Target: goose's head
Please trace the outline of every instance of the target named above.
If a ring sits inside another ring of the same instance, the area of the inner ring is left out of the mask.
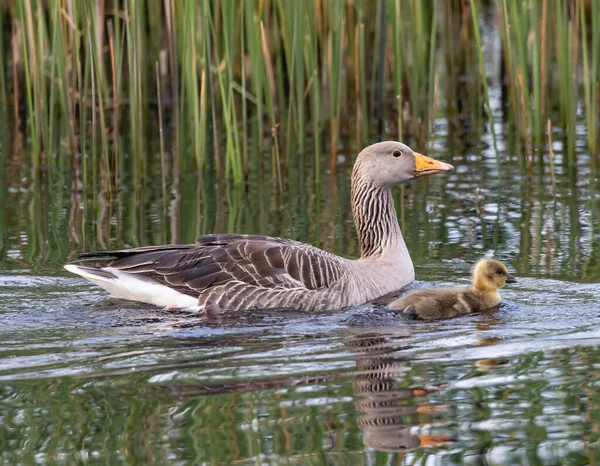
[[[476,263],[473,269],[473,284],[476,289],[480,291],[495,291],[505,286],[506,283],[516,283],[517,281],[514,276],[509,273],[505,265],[499,261],[492,259],[482,259]]]
[[[385,141],[368,146],[359,154],[354,167],[353,176],[359,178],[363,181],[374,185],[391,187],[401,185],[413,179],[439,173],[452,171],[454,167],[450,164],[438,161],[415,152],[409,147],[399,142],[391,141]]]

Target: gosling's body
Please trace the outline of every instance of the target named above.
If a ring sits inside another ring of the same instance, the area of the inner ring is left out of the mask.
[[[501,262],[491,259],[483,259],[476,264],[473,270],[473,283],[472,287],[459,288],[420,289],[409,293],[390,303],[389,307],[399,310],[408,315],[424,320],[434,320],[457,317],[493,308],[499,305],[502,299],[498,290],[508,283],[515,283],[516,279],[510,274]]]
[[[423,289],[409,293],[390,304],[390,307],[400,310],[407,314],[412,315],[423,320],[434,320],[446,318],[452,318],[477,312],[495,307],[502,301],[498,292],[485,292],[469,287],[467,288]]]

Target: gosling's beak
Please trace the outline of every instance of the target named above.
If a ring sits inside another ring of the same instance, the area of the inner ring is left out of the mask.
[[[511,274],[509,273],[507,274],[506,283],[517,283],[517,279]]]
[[[454,167],[450,164],[438,161],[432,158],[423,155],[418,153],[414,153],[415,159],[415,168],[414,177],[421,177],[435,174],[445,172],[450,172],[454,170]]]

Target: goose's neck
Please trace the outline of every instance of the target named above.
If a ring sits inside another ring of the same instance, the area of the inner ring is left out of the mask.
[[[361,249],[361,258],[376,258],[390,256],[399,261],[411,261],[399,226],[391,189],[384,186],[376,186],[362,180],[358,176],[354,176],[352,186],[352,204],[353,216]]]

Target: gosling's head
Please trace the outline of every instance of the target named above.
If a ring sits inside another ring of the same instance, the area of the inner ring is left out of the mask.
[[[393,141],[386,141],[367,146],[358,156],[353,171],[353,178],[374,186],[380,186],[391,187],[401,185],[415,178],[451,171],[455,168],[452,165],[438,161],[415,152],[409,147],[399,142]]]
[[[514,276],[509,273],[505,265],[499,261],[492,259],[482,259],[476,263],[473,269],[473,284],[476,289],[480,291],[495,291],[503,287],[507,283],[516,283],[517,281]]]

